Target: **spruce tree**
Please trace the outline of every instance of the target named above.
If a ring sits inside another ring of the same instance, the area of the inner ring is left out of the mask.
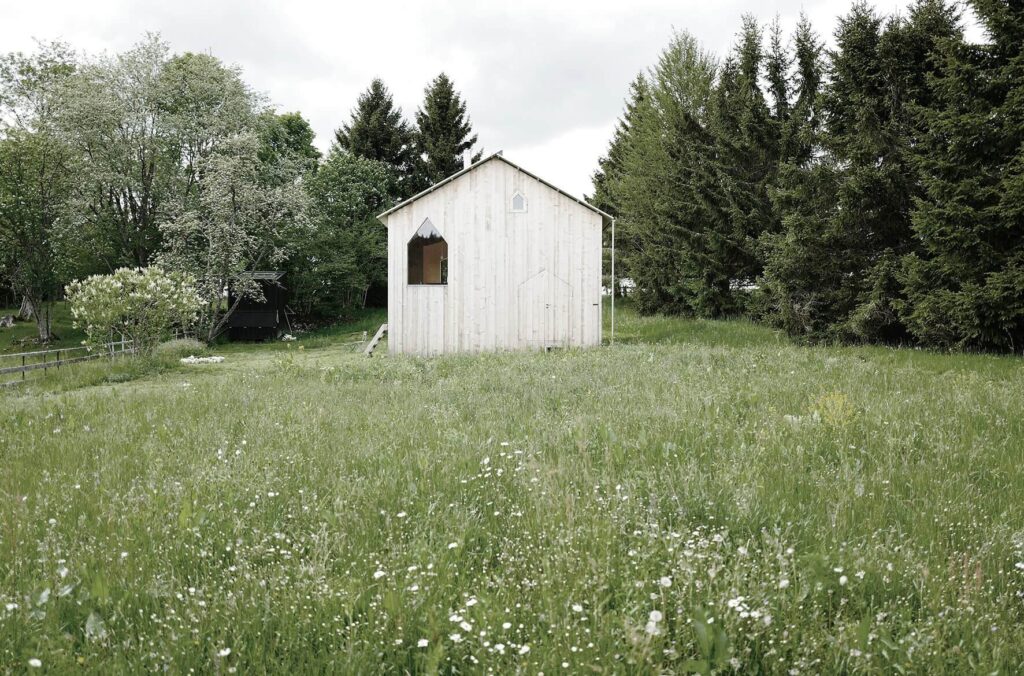
[[[777,172],[776,132],[760,83],[765,64],[761,30],[756,20],[749,15],[744,17],[740,38],[733,52],[721,69],[712,103],[710,125],[715,142],[716,160],[712,166],[717,174],[718,191],[715,206],[727,215],[717,234],[721,259],[717,263],[728,277],[730,286],[735,290],[754,281],[761,271],[761,262],[757,253],[758,241],[764,233],[776,230],[769,190],[774,184]],[[727,313],[740,309],[741,291],[737,291],[720,312]]]
[[[335,132],[335,140],[338,147],[363,158],[385,163],[393,168],[399,180],[399,190],[403,197],[411,195],[418,186],[414,185],[415,159],[415,132],[403,118],[401,110],[394,105],[393,97],[381,79],[375,78],[365,92],[358,97],[356,107],[352,110],[351,120]]]
[[[472,127],[464,101],[446,74],[441,73],[425,88],[423,106],[416,114],[418,155],[421,161],[419,173],[421,181],[429,185],[440,181],[457,172],[463,168],[463,154],[473,148],[477,140],[477,135],[472,133]],[[473,156],[473,161],[480,160],[481,152]]]
[[[938,36],[955,30],[941,0],[920,0],[907,20],[896,18],[886,22],[864,3],[858,3],[840,22],[836,34],[838,48],[831,56],[831,79],[819,102],[825,127],[821,139],[824,155],[811,161],[805,170],[787,168],[776,201],[787,230],[770,245],[767,284],[775,315],[792,334],[819,339],[849,339],[898,342],[908,338],[900,311],[904,303],[900,271],[902,258],[911,254],[917,246],[909,223],[912,207],[921,182],[909,157],[915,142],[910,112],[926,100],[925,83]],[[793,146],[797,154],[814,153],[814,143]],[[798,40],[798,64],[807,50],[805,38]],[[803,118],[798,99],[795,118]]]
[[[641,312],[660,312],[712,316],[723,314],[731,305],[729,270],[722,264],[728,244],[723,240],[724,212],[715,205],[719,202],[713,137],[708,129],[708,114],[716,68],[714,59],[702,50],[692,36],[682,33],[675,36],[648,77],[648,95],[639,98],[631,115],[630,128],[616,200],[624,264],[637,285],[634,297]]]
[[[820,145],[820,124],[818,103],[823,77],[823,47],[807,16],[802,13],[793,38],[794,50],[794,67],[792,91],[796,96],[781,136],[780,158],[782,163],[805,168],[811,160]]]
[[[631,83],[623,114],[616,124],[607,154],[598,160],[598,168],[591,177],[595,192],[589,200],[591,204],[614,216],[619,212],[618,204],[625,156],[634,137],[637,119],[648,93],[648,83],[644,74],[640,72]]]
[[[957,33],[942,42],[935,61],[935,72],[928,82],[932,105],[917,110],[921,141],[915,154],[925,191],[917,203],[912,225],[922,248],[905,259],[907,299],[903,314],[913,335],[925,344],[936,346],[1020,350],[1024,342],[1024,96],[1024,10],[1019,3],[978,0],[971,3],[988,34],[988,44],[968,45]]]
[[[769,49],[765,58],[765,67],[769,93],[771,97],[771,117],[779,126],[783,125],[788,121],[790,112],[790,79],[789,75],[792,59],[783,41],[782,32],[778,16],[777,15],[770,25]]]

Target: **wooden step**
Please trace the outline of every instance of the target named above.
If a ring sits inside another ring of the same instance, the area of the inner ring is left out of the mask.
[[[383,323],[379,328],[372,339],[364,350],[364,354],[371,357],[374,350],[381,340],[387,331],[388,327],[387,323]]]

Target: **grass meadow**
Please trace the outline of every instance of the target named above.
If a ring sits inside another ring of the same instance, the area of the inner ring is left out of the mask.
[[[53,305],[51,325],[55,338],[50,345],[41,346],[37,343],[38,331],[35,321],[16,321],[14,327],[0,329],[0,355],[48,349],[60,349],[80,346],[85,337],[84,331],[74,327],[68,304],[64,302],[58,302]],[[18,317],[19,307],[0,308],[0,316],[8,315]],[[1,366],[8,366],[14,364],[5,362]]]
[[[363,357],[347,342],[366,328],[334,330],[287,344],[214,347],[224,363],[184,368],[174,359],[88,363],[0,393],[0,672],[313,673],[1011,673],[1024,671],[1024,365],[1020,358],[867,348],[798,347],[752,324],[638,317],[620,310],[617,345],[583,351],[418,358]]]

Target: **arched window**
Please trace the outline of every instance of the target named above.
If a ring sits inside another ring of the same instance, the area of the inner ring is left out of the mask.
[[[447,284],[448,260],[448,247],[446,242],[428,217],[416,232],[408,244],[408,284]]]
[[[516,190],[511,200],[511,212],[527,212],[527,202],[525,196],[520,192]]]

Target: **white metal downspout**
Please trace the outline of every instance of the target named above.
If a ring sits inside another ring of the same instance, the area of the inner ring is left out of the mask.
[[[612,255],[611,260],[611,328],[610,345],[614,344],[615,334],[615,299],[616,293],[615,270],[615,220],[614,216],[611,220]]]

